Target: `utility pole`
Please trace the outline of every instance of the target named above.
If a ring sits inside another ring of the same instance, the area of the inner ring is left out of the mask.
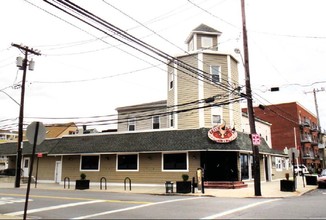
[[[33,70],[34,61],[33,63],[28,61],[28,55],[31,54],[37,55],[41,55],[40,53],[35,50],[31,49],[30,49],[26,46],[15,44],[12,43],[11,45],[17,48],[23,52],[24,54],[24,59],[20,61],[20,58],[17,58],[17,65],[22,71],[23,69],[23,74],[21,90],[21,98],[19,115],[18,132],[18,144],[17,151],[16,166],[15,187],[18,188],[20,187],[21,173],[22,148],[23,136],[23,129],[24,107],[25,85],[27,69],[28,64],[29,66],[29,70]]]
[[[317,100],[316,93],[319,92],[325,91],[325,88],[322,87],[321,89],[313,89],[313,91],[307,92],[304,93],[313,93],[314,95],[315,108],[316,112],[317,120],[317,124],[319,132],[319,133],[321,132],[321,128],[320,123],[319,114]]]
[[[249,63],[248,43],[247,36],[246,22],[245,9],[245,0],[241,0],[242,22],[243,30],[243,34],[244,56],[245,78],[246,91],[247,99],[248,119],[249,118],[250,131],[252,144],[253,158],[254,184],[255,196],[261,196],[260,170],[259,151],[259,150],[258,146],[253,143],[252,134],[256,134],[255,121],[252,100],[252,96],[250,80]]]
[[[319,145],[322,141],[322,137],[321,132],[322,134],[321,128],[319,116],[319,112],[318,108],[317,99],[316,93],[318,92],[322,92],[326,90],[325,89],[323,86],[321,89],[313,89],[313,91],[305,92],[306,93],[312,93],[314,94],[314,98],[316,114],[317,119],[318,135],[318,143]],[[322,168],[324,168],[324,162],[322,165]],[[324,155],[323,156],[324,158]]]

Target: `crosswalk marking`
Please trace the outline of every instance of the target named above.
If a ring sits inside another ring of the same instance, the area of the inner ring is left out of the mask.
[[[0,197],[0,205],[11,204],[16,203],[20,203],[25,202],[25,199],[18,199],[11,197]],[[32,201],[30,198],[29,201]]]
[[[28,210],[27,213],[29,214],[33,213],[46,211],[58,209],[62,208],[66,208],[76,206],[91,204],[96,203],[105,202],[105,200],[92,200],[94,201],[79,202],[75,203],[71,203],[59,205],[46,207],[42,208]],[[17,211],[19,212],[6,213],[6,215],[14,215],[12,216],[23,215],[24,213],[24,211]]]

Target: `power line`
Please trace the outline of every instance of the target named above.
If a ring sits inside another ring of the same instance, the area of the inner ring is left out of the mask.
[[[152,29],[151,29],[142,23],[131,16],[124,12],[123,11],[112,4],[109,3],[104,0],[102,1],[106,3],[106,4],[118,11],[135,22],[159,37],[170,44],[179,49],[185,53],[189,55],[191,54],[189,52],[184,50],[180,47],[164,37]],[[191,57],[198,61],[202,62],[202,63],[207,65],[208,66],[204,61],[199,59],[196,57]],[[218,45],[213,45],[212,48],[217,46]],[[227,76],[228,80],[227,83],[230,80],[228,76]],[[219,71],[220,74],[223,75],[223,73]],[[224,74],[225,75],[226,77],[226,74]],[[230,83],[229,85],[231,86]],[[237,81],[236,83],[238,83]]]
[[[142,53],[152,58],[165,63],[167,59],[169,61],[168,65],[175,68],[171,63],[177,64],[180,69],[178,70],[187,74],[192,77],[200,75],[205,80],[210,80],[207,75],[209,74],[186,63],[148,44],[133,36],[122,30],[110,23],[102,19],[83,8],[75,4],[70,1],[64,1],[58,0],[57,2],[61,3],[63,6],[67,7],[73,11],[73,12],[85,17],[91,20],[91,22],[95,22],[95,24],[100,25],[110,30],[114,35],[110,34],[106,31],[83,19],[52,3],[46,0],[43,0],[51,5],[68,14],[83,22],[100,31],[107,34],[111,37]],[[145,48],[147,50],[151,53],[153,53],[158,56],[165,59],[164,61],[147,52],[143,51],[139,47]],[[229,89],[227,86],[219,82],[218,85],[221,89],[228,91]],[[194,74],[194,76],[183,70],[184,69]],[[131,42],[136,44],[137,47],[131,44]]]
[[[173,106],[166,106],[158,108],[154,108],[149,110],[137,111],[119,114],[119,116],[123,116],[118,118],[116,114],[101,116],[79,117],[59,118],[37,117],[25,117],[25,119],[31,119],[31,121],[49,119],[55,119],[56,121],[60,119],[68,119],[71,121],[73,121],[69,119],[83,119],[89,118],[94,120],[82,121],[74,121],[75,124],[79,126],[86,125],[90,125],[94,126],[99,125],[115,125],[128,122],[129,119],[136,117],[135,121],[141,121],[149,119],[155,116],[168,116],[172,114],[178,114],[192,111],[204,108],[208,108],[214,106],[221,106],[228,105],[232,103],[237,102],[244,98],[238,97],[218,102],[211,103],[209,102],[213,97],[186,103]],[[0,127],[7,127],[15,124],[13,123],[11,124],[6,124]],[[146,113],[144,114],[138,115],[130,117],[130,116],[136,113]],[[204,103],[203,107],[197,105],[193,106],[191,105],[202,103]],[[185,107],[178,110],[174,110],[175,107]],[[8,121],[13,119],[7,119],[2,121]],[[26,123],[24,125],[26,126],[30,123]],[[165,111],[159,112],[162,110],[167,110]],[[110,117],[112,119],[106,119]]]

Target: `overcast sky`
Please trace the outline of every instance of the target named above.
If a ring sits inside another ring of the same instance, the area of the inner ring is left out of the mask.
[[[167,99],[166,67],[163,63],[144,55],[97,30],[88,26],[56,9],[43,1],[8,0],[0,2],[1,33],[0,42],[0,128],[10,128],[17,129],[17,120],[19,113],[19,106],[13,99],[20,103],[20,89],[14,89],[14,85],[19,84],[22,79],[22,73],[15,65],[16,57],[23,54],[16,48],[11,47],[11,43],[21,44],[40,51],[41,56],[30,56],[35,62],[35,70],[27,72],[25,103],[25,123],[28,124],[37,119],[46,123],[78,121],[88,123],[92,121],[109,119],[104,117],[93,117],[116,114],[115,108],[125,106]],[[254,105],[262,104],[266,105],[297,101],[312,113],[316,115],[313,89],[320,90],[326,87],[325,65],[326,53],[326,30],[325,26],[326,16],[326,0],[246,0],[246,17],[247,21],[251,83],[253,91]],[[242,36],[241,0],[136,0],[99,0],[95,1],[77,0],[75,2],[96,15],[147,43],[173,56],[181,54],[186,50],[185,40],[191,31],[202,23],[218,30],[222,33],[218,47],[220,51],[232,54],[239,59],[240,84],[245,85],[241,57],[233,52],[236,47],[243,51]],[[326,91],[316,92],[320,119],[323,130],[326,128]],[[105,126],[96,126],[99,130],[116,127],[105,122]],[[280,87],[280,92],[269,92],[270,87]]]

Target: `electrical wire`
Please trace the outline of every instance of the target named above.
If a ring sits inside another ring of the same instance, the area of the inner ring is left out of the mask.
[[[104,2],[108,5],[116,10],[125,16],[134,21],[138,24],[151,32],[159,37],[165,41],[170,44],[187,54],[189,55],[191,54],[187,51],[185,51],[180,47],[169,40],[165,38],[161,35],[152,29],[151,29],[144,24],[134,18],[112,4],[107,2],[108,1],[102,0]],[[227,78],[226,82],[231,86],[232,85],[228,82],[233,79],[229,78],[226,74],[221,73],[221,71],[219,71],[219,73],[221,76],[225,75],[224,79],[225,78]],[[195,56],[191,56],[191,58],[193,58],[197,61],[199,61],[207,66],[211,66],[204,62],[204,61],[199,59]],[[210,48],[216,47],[218,45],[214,45]],[[235,83],[238,84],[238,82]]]
[[[83,22],[100,31],[107,34],[111,37],[144,54],[152,58],[165,63],[165,62],[135,46],[134,46],[129,43],[136,43],[136,45],[146,49],[147,50],[152,53],[171,62],[169,65],[172,67],[171,63],[174,63],[186,70],[198,75],[200,74],[203,78],[207,80],[207,73],[177,59],[152,46],[129,34],[106,21],[91,13],[85,9],[75,4],[70,1],[62,1],[60,0],[56,1],[64,6],[69,8],[76,13],[89,19],[96,24],[104,27],[110,30],[115,36],[83,19],[48,1],[44,0],[46,2],[51,5],[68,14]],[[228,86],[219,83],[220,88],[225,90],[229,90]],[[119,36],[120,38],[116,37]],[[190,75],[189,73],[186,74]]]

